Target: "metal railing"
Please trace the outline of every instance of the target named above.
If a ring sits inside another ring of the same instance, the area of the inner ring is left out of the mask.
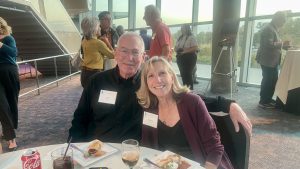
[[[72,76],[77,74],[81,72],[80,70],[72,73],[72,68],[70,60],[71,60],[71,55],[74,55],[78,53],[76,52],[74,53],[64,54],[60,55],[52,56],[41,58],[36,59],[28,60],[17,62],[18,65],[24,64],[28,64],[29,62],[33,62],[34,64],[35,74],[36,88],[33,89],[29,91],[19,95],[19,98],[24,96],[30,93],[37,91],[37,94],[40,95],[40,89],[48,86],[52,84],[56,83],[56,86],[58,86],[58,82],[67,78],[70,77],[70,80]],[[46,60],[50,60],[48,59],[53,59],[53,63],[55,72],[55,80],[40,86],[40,84],[38,72],[38,61]],[[69,74],[60,78],[58,78],[57,59],[57,58],[61,58],[59,57],[68,57],[69,61],[68,64],[69,70]],[[30,70],[31,72],[31,67]]]

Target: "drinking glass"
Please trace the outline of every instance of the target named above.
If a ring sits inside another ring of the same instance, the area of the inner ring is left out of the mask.
[[[137,140],[131,139],[129,139],[122,142],[122,161],[131,169],[136,165],[139,159],[139,153],[140,155],[139,146],[139,142]]]
[[[72,169],[74,168],[73,159],[73,152],[72,148],[69,148],[67,153],[64,159],[65,150],[66,152],[66,147],[61,147],[63,148],[59,148],[51,152],[51,158],[53,162],[53,169]]]

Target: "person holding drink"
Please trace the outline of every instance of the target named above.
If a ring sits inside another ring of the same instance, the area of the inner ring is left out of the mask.
[[[169,150],[205,165],[205,169],[213,169],[220,168],[231,169],[233,167],[228,157],[220,140],[220,136],[213,121],[208,112],[202,99],[197,95],[190,93],[188,88],[185,86],[181,86],[174,71],[169,63],[161,57],[156,56],[151,58],[144,65],[141,76],[141,86],[137,93],[138,100],[141,106],[145,109],[142,130],[142,145],[162,150]]]

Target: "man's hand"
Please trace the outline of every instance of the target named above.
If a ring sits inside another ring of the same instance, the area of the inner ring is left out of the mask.
[[[236,133],[237,132],[239,131],[239,124],[237,123],[241,123],[244,126],[246,130],[249,134],[251,137],[252,133],[252,124],[250,120],[247,116],[245,112],[242,109],[237,103],[231,103],[230,106],[229,114],[232,121],[234,125]]]

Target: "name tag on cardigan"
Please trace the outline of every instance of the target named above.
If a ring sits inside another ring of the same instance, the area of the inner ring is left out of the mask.
[[[143,124],[146,125],[151,126],[149,127],[157,128],[158,119],[158,115],[144,111]]]
[[[117,95],[117,92],[114,91],[102,90],[101,89],[99,97],[98,102],[103,103],[111,104],[115,104],[116,99]]]

